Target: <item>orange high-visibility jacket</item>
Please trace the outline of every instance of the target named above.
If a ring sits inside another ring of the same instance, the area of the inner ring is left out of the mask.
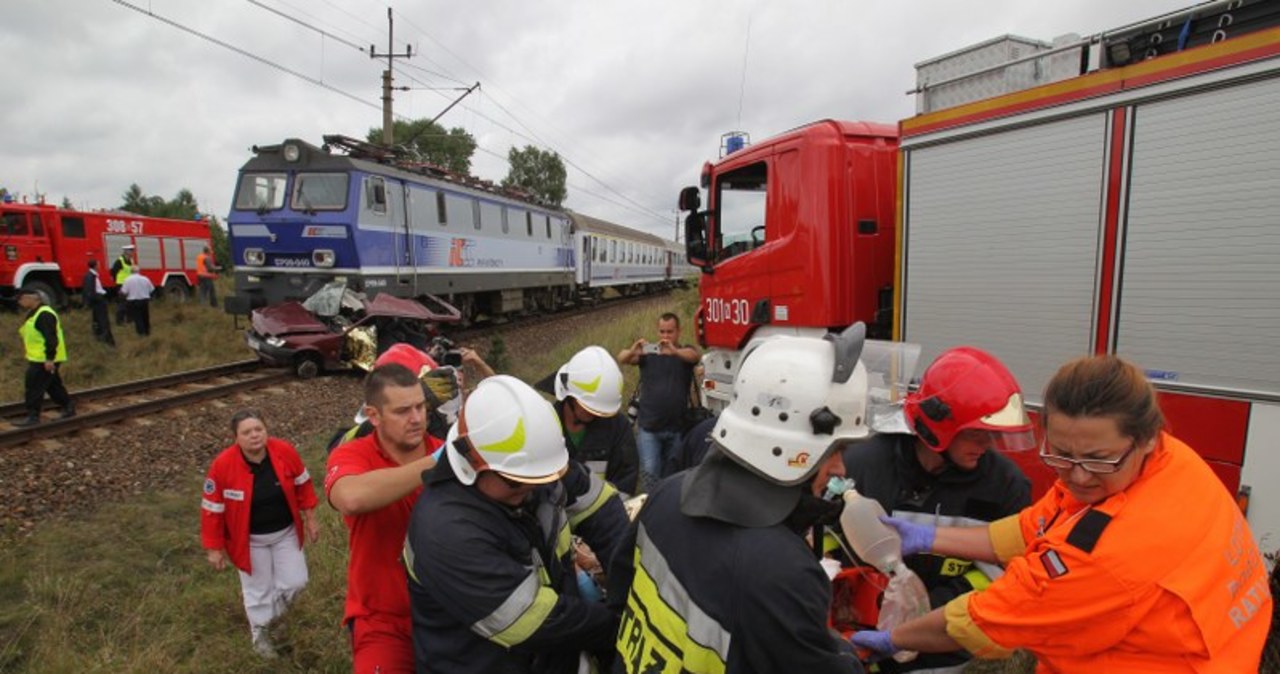
[[[1272,605],[1265,564],[1239,508],[1213,472],[1193,450],[1172,436],[1163,433],[1137,479],[1125,490],[1092,507],[1075,500],[1059,481],[1043,498],[1019,514],[990,524],[989,533],[998,556],[1007,563],[1006,574],[983,591],[961,595],[946,606],[947,632],[963,646],[980,657],[1002,657],[1015,648],[1026,648],[1038,658],[1038,672],[1144,673],[1236,673],[1257,671],[1271,620]]]

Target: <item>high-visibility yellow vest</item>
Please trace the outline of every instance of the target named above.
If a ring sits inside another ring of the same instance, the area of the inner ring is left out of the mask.
[[[55,362],[65,362],[67,358],[66,342],[64,338],[62,327],[57,315],[53,309],[46,305],[38,308],[19,328],[19,333],[24,342],[26,358],[28,362],[46,362],[46,342],[44,337],[35,327],[36,319],[43,313],[48,313],[54,316],[56,323],[57,344]]]
[[[115,283],[118,285],[122,285],[125,279],[127,279],[131,272],[132,266],[128,257],[122,255],[120,259],[121,266],[115,277]]]

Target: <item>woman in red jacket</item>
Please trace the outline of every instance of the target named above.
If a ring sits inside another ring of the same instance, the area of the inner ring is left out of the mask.
[[[311,478],[296,449],[287,441],[269,437],[259,412],[242,409],[230,419],[235,442],[214,459],[203,487],[201,534],[209,563],[215,570],[223,570],[229,562],[239,570],[244,602],[255,650],[266,658],[276,655],[267,635],[267,626],[282,613],[290,599],[309,581],[302,543],[317,541],[319,530],[313,513],[317,502]]]

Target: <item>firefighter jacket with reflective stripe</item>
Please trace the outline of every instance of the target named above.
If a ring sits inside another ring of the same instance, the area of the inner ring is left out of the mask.
[[[253,496],[254,476],[238,445],[232,445],[221,452],[211,464],[203,489],[201,520],[202,547],[210,550],[225,549],[231,563],[246,573],[252,573],[249,549],[250,525],[250,512]],[[298,538],[299,548],[303,545],[304,530],[299,510],[316,508],[317,499],[311,478],[296,449],[289,442],[275,438],[268,438],[266,451],[288,505]]]
[[[963,470],[948,461],[939,473],[927,473],[916,455],[916,436],[907,434],[880,434],[864,442],[851,444],[844,452],[846,473],[861,494],[876,501],[895,517],[937,526],[964,526],[983,525],[1019,512],[1030,504],[1030,481],[1012,461],[997,451],[985,451],[973,470]],[[929,592],[931,608],[939,607],[965,592],[985,587],[1003,572],[998,566],[929,554],[919,554],[906,558],[906,563],[922,580]],[[921,654],[909,663],[885,662],[880,669],[889,672],[924,670],[958,665],[969,659],[966,653]]]
[[[29,313],[27,318],[19,328],[19,334],[23,340],[26,360],[30,362],[65,362],[67,358],[66,344],[59,318],[54,310],[46,305],[41,305]]]
[[[633,429],[624,414],[611,417],[598,418],[586,425],[580,444],[575,446],[565,431],[566,443],[572,458],[584,464],[594,473],[600,474],[622,492],[633,495],[636,491],[638,472],[638,456]],[[557,404],[557,411],[561,413],[565,405],[569,404],[567,400]]]
[[[425,488],[412,513],[405,549],[418,671],[439,674],[458,672],[540,673],[575,674],[588,653],[608,660],[617,628],[617,616],[601,602],[584,600],[579,594],[570,532],[581,535],[604,562],[625,533],[625,513],[614,489],[572,461],[566,480],[537,488],[518,509],[485,498],[476,487],[458,483],[449,461],[442,461],[424,476]]]
[[[1075,499],[1059,481],[1035,504],[1017,516],[995,522],[988,528],[996,554],[1007,562],[1005,575],[985,590],[960,596],[946,606],[947,632],[962,645],[979,656],[996,657],[1014,648],[1026,648],[1037,657],[1040,672],[1093,672],[1218,674],[1256,672],[1273,611],[1264,562],[1238,506],[1206,463],[1182,441],[1163,433],[1135,481],[1122,491],[1091,507]]]
[[[614,672],[669,674],[733,674],[795,672],[806,674],[847,674],[863,672],[849,645],[827,628],[831,583],[801,536],[782,524],[758,528],[743,527],[714,519],[684,515],[680,509],[681,490],[688,472],[664,480],[650,496],[627,534],[629,547],[619,554],[609,575],[610,604],[622,608],[622,621],[618,636]]]

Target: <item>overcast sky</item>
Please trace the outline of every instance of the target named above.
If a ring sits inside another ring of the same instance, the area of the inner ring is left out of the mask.
[[[721,133],[741,128],[758,140],[822,117],[893,122],[914,113],[914,100],[903,92],[915,85],[913,64],[1007,32],[1048,41],[1063,33],[1093,34],[1189,5],[1189,0],[934,0],[674,1],[412,0],[393,2],[396,52],[411,43],[415,57],[399,64],[396,84],[415,88],[396,94],[395,113],[413,119],[436,116],[459,92],[427,90],[481,82],[481,88],[440,120],[467,129],[479,141],[472,172],[495,182],[506,174],[506,151],[532,143],[558,152],[570,162],[568,207],[615,222],[672,236],[678,187],[696,183],[702,162],[717,156]],[[250,147],[296,137],[318,144],[323,133],[360,136],[381,123],[380,74],[385,65],[352,46],[387,48],[387,3],[376,0],[5,0],[0,23],[0,52],[4,81],[0,184],[18,193],[44,192],[53,203],[67,196],[79,208],[115,207],[131,182],[166,198],[187,187],[205,211],[226,219],[238,168],[250,157]]]

